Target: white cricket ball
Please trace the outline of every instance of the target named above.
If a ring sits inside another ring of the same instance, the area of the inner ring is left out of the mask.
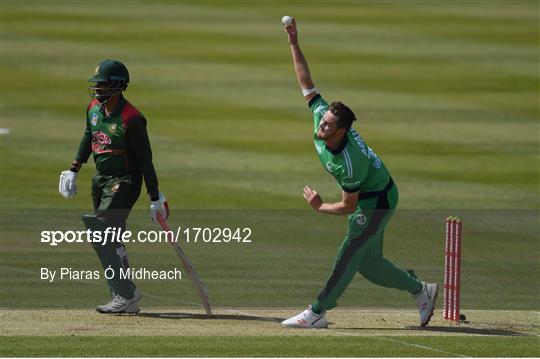
[[[281,21],[283,26],[285,26],[286,27],[291,25],[292,23],[293,18],[290,16],[283,16]]]

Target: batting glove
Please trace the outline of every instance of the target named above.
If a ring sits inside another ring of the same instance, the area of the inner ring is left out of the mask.
[[[167,219],[169,216],[169,208],[168,203],[164,195],[160,192],[159,195],[159,199],[156,201],[152,201],[150,207],[150,212],[152,220],[155,221],[157,220],[157,215],[160,214],[160,215],[163,219]]]
[[[78,174],[77,172],[69,171],[71,170],[61,171],[59,183],[59,193],[66,198],[71,199],[77,192],[76,181]]]

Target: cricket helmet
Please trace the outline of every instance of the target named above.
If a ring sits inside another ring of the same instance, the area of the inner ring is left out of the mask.
[[[129,73],[125,65],[119,61],[110,59],[106,59],[99,63],[92,76],[88,81],[96,83],[96,85],[89,87],[90,95],[91,97],[101,103],[104,103],[116,94],[120,93],[126,89],[129,82]]]

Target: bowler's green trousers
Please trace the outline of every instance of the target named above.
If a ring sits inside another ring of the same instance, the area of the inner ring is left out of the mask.
[[[358,206],[355,212],[349,216],[348,232],[339,249],[333,271],[327,281],[326,285],[312,306],[313,310],[317,313],[337,307],[337,301],[349,284],[356,273],[360,272],[366,279],[380,286],[405,290],[413,294],[418,293],[423,286],[414,274],[402,270],[393,265],[390,261],[383,257],[383,236],[385,228],[389,221],[398,202],[398,190],[391,179],[388,185],[383,191],[364,194],[360,193]]]

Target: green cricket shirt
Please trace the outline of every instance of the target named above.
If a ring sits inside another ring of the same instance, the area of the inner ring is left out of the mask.
[[[152,153],[146,127],[146,121],[143,115],[132,105],[127,101],[122,96],[113,113],[109,116],[105,116],[101,106],[95,99],[87,106],[86,128],[75,159],[84,164],[92,153],[98,175],[121,176],[127,174],[143,174],[149,196],[154,199],[159,195],[157,178],[152,160]]]
[[[316,134],[321,119],[329,108],[329,105],[319,93],[309,102],[309,106],[313,114],[314,124],[314,142],[321,163],[326,170],[333,176],[344,191],[351,193],[358,192],[371,192],[383,190],[390,180],[390,176],[382,161],[369,146],[368,147],[358,132],[351,127],[347,133],[344,141],[340,147],[333,151],[327,148],[324,140],[318,138]]]

